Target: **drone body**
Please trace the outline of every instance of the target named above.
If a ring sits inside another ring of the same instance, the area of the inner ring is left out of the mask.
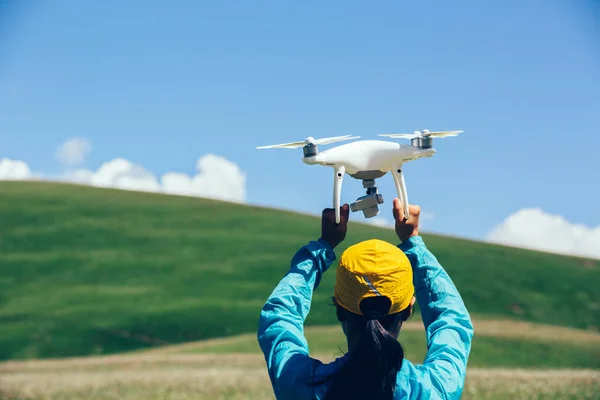
[[[429,157],[436,153],[434,149],[421,149],[410,146],[392,142],[377,140],[361,140],[332,148],[313,155],[303,156],[302,161],[306,164],[312,165],[317,164],[336,167],[344,165],[346,174],[357,179],[363,179],[362,176],[375,174],[377,178],[383,176],[397,165],[423,157]]]
[[[402,167],[404,163],[421,158],[433,156],[436,151],[432,147],[432,137],[440,137],[455,136],[463,131],[453,131],[431,132],[425,130],[421,132],[416,131],[412,134],[385,134],[379,135],[394,138],[411,139],[411,145],[405,145],[394,142],[379,140],[365,140],[357,141],[338,146],[321,152],[318,149],[318,145],[359,138],[348,135],[321,139],[315,139],[310,137],[302,141],[270,146],[262,146],[257,149],[274,148],[294,148],[303,147],[304,156],[302,160],[305,164],[329,166],[334,169],[333,205],[336,213],[336,222],[340,223],[340,203],[342,183],[345,173],[353,178],[363,180],[363,185],[367,190],[367,194],[350,205],[353,212],[362,210],[366,218],[371,218],[379,214],[378,204],[383,204],[383,197],[379,194],[374,180],[385,176],[388,172],[392,173],[399,198],[404,204],[405,219],[409,217],[408,198]]]

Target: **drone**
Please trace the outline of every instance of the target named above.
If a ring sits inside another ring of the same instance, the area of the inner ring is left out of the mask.
[[[400,139],[410,139],[411,145],[381,140],[362,140],[344,144],[324,151],[319,151],[318,146],[356,139],[361,136],[346,135],[317,139],[308,136],[305,140],[288,143],[257,147],[257,149],[284,148],[303,148],[303,162],[308,165],[320,165],[332,167],[334,172],[333,206],[335,210],[336,223],[340,223],[340,202],[343,178],[346,174],[355,179],[361,180],[367,194],[359,198],[349,206],[352,212],[362,211],[365,218],[372,218],[379,214],[379,204],[383,204],[383,197],[378,191],[375,181],[391,171],[399,197],[404,206],[404,216],[407,220],[409,216],[409,207],[407,191],[402,168],[404,163],[422,158],[431,157],[437,152],[433,147],[433,139],[456,136],[464,131],[459,130],[447,131],[430,131],[426,129],[410,133],[388,134],[379,134],[378,136]]]

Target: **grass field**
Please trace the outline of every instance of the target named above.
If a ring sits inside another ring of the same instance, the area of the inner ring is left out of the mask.
[[[275,399],[260,357],[252,354],[246,355],[231,354],[227,355],[155,355],[144,358],[118,358],[109,362],[105,360],[100,366],[89,363],[83,366],[57,363],[42,367],[14,366],[8,371],[4,370],[0,376],[0,400],[26,400],[106,400],[110,399],[135,400],[250,399]],[[543,370],[521,369],[476,369],[469,369],[463,399],[597,399],[600,391],[600,370]]]
[[[11,361],[0,364],[0,399],[56,400],[111,399],[137,400],[148,399],[272,399],[273,396],[262,356],[259,352],[253,334],[217,339],[164,347],[127,354],[54,360]],[[598,367],[600,335],[579,330],[525,323],[515,325],[513,321],[477,321],[475,325],[480,335],[474,344],[463,399],[597,399],[600,392],[600,371]],[[338,346],[343,347],[343,338],[338,327],[309,327],[306,334],[314,356],[326,362],[340,355]],[[412,322],[406,326],[401,339],[411,361],[420,362],[424,353],[423,330],[419,323]],[[589,352],[590,366],[583,366],[584,352]],[[484,343],[491,338],[496,351],[492,351]],[[546,346],[543,352],[535,351],[539,345]],[[500,337],[497,333],[499,327],[504,328]],[[513,347],[516,338],[520,346]],[[566,356],[570,352],[574,353],[573,357]]]
[[[259,310],[275,285],[288,269],[290,259],[302,244],[319,237],[319,219],[304,215],[200,199],[37,182],[0,182],[0,361],[0,399],[264,399],[273,397],[255,335]],[[447,237],[424,234],[425,241],[452,277],[474,318],[475,336],[464,397],[470,399],[598,398],[600,390],[600,291],[600,265],[598,261],[542,253]],[[340,355],[347,349],[330,303],[335,267],[324,276],[307,321],[307,334],[312,354],[324,360]],[[409,360],[419,363],[425,354],[424,335],[418,312],[399,336]],[[374,237],[396,242],[393,230],[351,222],[346,242],[337,251],[338,256],[348,244]]]
[[[297,214],[199,199],[47,183],[0,182],[0,360],[113,353],[162,345],[226,336],[255,331],[259,311],[267,296],[288,268],[290,258],[299,247],[320,234],[319,219]],[[488,318],[499,317],[585,329],[596,329],[600,318],[600,264],[596,261],[553,255],[425,234],[426,242],[453,278],[471,312]],[[307,321],[307,325],[327,325],[336,323],[330,299],[335,274],[333,268],[324,278]],[[349,244],[368,238],[376,237],[396,242],[393,231],[354,223],[350,225],[347,240],[339,249],[338,254]]]
[[[128,354],[53,360],[11,361],[0,364],[0,399],[74,400],[93,399],[123,399],[127,400],[158,399],[273,399],[262,356],[259,352],[254,335],[242,335],[235,337],[216,339],[146,350]],[[600,334],[575,329],[499,320],[475,320],[474,324],[478,333],[470,361],[464,399],[596,399],[600,389]],[[344,347],[344,340],[338,326],[326,327],[308,327],[306,333],[313,356],[327,362],[340,355]],[[425,346],[423,329],[419,322],[410,322],[404,329],[400,340],[407,351],[407,358],[414,362],[422,361]]]

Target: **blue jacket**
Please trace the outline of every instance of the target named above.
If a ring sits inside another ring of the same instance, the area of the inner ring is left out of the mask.
[[[302,247],[292,258],[291,268],[275,288],[261,311],[258,332],[258,342],[264,354],[270,378],[276,398],[280,400],[314,400],[323,399],[328,388],[327,383],[316,387],[310,384],[315,380],[320,380],[337,370],[346,359],[347,355],[327,364],[310,357],[303,326],[310,309],[313,292],[318,286],[323,275],[329,268],[336,257],[334,251],[326,241],[319,239]],[[470,316],[460,295],[451,279],[432,253],[427,249],[422,238],[418,236],[411,238],[398,246],[409,258],[413,267],[416,296],[421,312],[426,333],[428,350],[423,364],[417,365],[405,359],[397,377],[396,399],[460,399],[465,381],[467,363],[474,331]]]

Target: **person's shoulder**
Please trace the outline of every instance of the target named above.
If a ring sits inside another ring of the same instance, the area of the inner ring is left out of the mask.
[[[314,393],[318,398],[322,398],[324,396],[335,373],[338,372],[348,357],[348,353],[342,356],[343,357],[336,358],[332,361],[328,362],[323,362],[319,361],[318,366],[314,370],[314,374],[311,378],[312,383],[311,385],[314,389]]]
[[[347,360],[349,356],[347,352],[343,356],[335,358],[334,360],[326,363],[326,362],[321,363],[315,370],[315,381],[319,381],[328,379],[330,377],[339,370],[342,366]]]

